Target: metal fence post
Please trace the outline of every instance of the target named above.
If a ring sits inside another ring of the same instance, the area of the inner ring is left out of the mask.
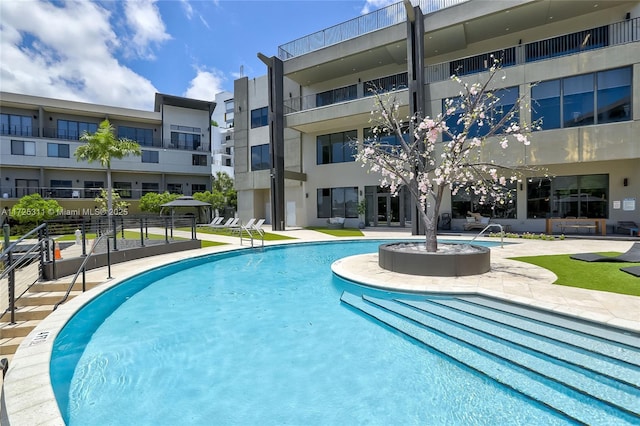
[[[112,218],[113,232],[113,249],[114,251],[118,251],[117,244],[117,235],[116,218],[114,217]]]
[[[8,296],[9,308],[11,315],[11,324],[15,324],[15,269],[10,269],[8,277]],[[10,229],[8,224],[3,224],[4,242],[4,246],[6,250],[10,245]],[[12,251],[8,251],[7,256],[7,261],[5,265],[6,268],[11,268],[13,261]]]
[[[145,246],[144,241],[144,237],[143,220],[145,219],[141,218],[140,219],[140,237],[141,247],[143,247]]]
[[[111,279],[111,265],[110,252],[110,248],[109,237],[106,238],[107,244],[107,259],[108,275],[107,279]]]

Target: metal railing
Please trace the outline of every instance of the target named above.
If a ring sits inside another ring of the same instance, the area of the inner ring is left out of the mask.
[[[504,248],[504,243],[503,241],[505,233],[504,234],[503,226],[500,224],[494,223],[490,223],[471,240],[472,243],[475,240],[484,233],[484,232],[493,227],[498,227],[500,230],[500,238],[501,248]]]
[[[88,261],[94,253],[96,247],[98,246],[99,242],[106,238],[109,238],[118,232],[115,229],[113,232],[104,234],[95,239],[89,252],[85,257],[81,265],[74,276],[69,285],[66,291],[64,296],[54,305],[53,310],[55,311],[59,305],[66,302],[73,288],[78,277],[82,273],[83,277],[82,292],[86,291],[86,279],[85,275],[86,269],[86,265]],[[107,252],[109,253],[110,249],[109,245],[107,245]],[[110,262],[108,262],[108,266],[110,270]],[[84,240],[83,242],[83,250],[84,248]]]
[[[406,12],[402,1],[383,8],[303,37],[282,45],[278,49],[278,57],[284,61],[319,49],[355,38],[364,34],[392,26],[406,20]],[[424,14],[428,14],[469,1],[470,0],[419,0],[420,7]]]
[[[31,287],[34,283],[43,278],[44,263],[51,258],[49,250],[51,246],[47,231],[47,224],[43,223],[11,244],[9,240],[9,225],[3,225],[4,241],[4,247],[0,257],[2,268],[0,275],[0,285],[3,293],[6,288],[6,297],[0,297],[0,310],[5,314],[10,312],[10,322],[15,324],[15,301]],[[33,238],[37,237],[37,243],[31,243],[27,246],[23,243]],[[33,265],[35,259],[39,262],[37,266]],[[26,250],[21,250],[26,246]]]
[[[573,55],[587,51],[636,42],[640,42],[640,18],[634,18],[604,26],[562,35],[515,46],[510,46],[500,49],[441,63],[425,66],[425,84],[449,80],[453,74],[461,76],[484,72],[492,66],[494,58],[500,60],[502,67],[510,67],[557,57]],[[366,85],[377,82],[384,85],[383,89],[390,91],[406,90],[405,73],[384,77],[357,84],[357,95],[354,99],[338,98],[334,99],[335,103],[353,101],[371,95]],[[285,114],[308,110],[331,104],[326,102],[319,104],[317,99],[319,95],[333,92],[329,90],[321,93],[315,93],[287,99],[284,103]]]

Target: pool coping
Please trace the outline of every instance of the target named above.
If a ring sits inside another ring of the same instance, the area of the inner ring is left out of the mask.
[[[527,246],[527,252],[533,254],[539,242],[517,240],[517,248],[492,250],[492,270],[484,274],[464,277],[419,277],[383,270],[377,264],[377,253],[346,257],[333,263],[331,267],[334,274],[357,283],[385,290],[418,293],[453,293],[478,294],[522,304],[627,330],[633,333],[640,333],[640,297],[552,285],[557,277],[547,269],[507,259],[519,254],[520,249]],[[122,275],[80,295],[61,306],[38,325],[23,341],[14,357],[4,382],[2,393],[3,416],[12,424],[65,425],[50,382],[50,359],[55,339],[68,320],[81,308],[94,298],[120,283],[147,270],[173,263],[177,261],[249,248],[234,246],[218,246],[189,252],[177,253],[144,259],[144,265]],[[629,312],[636,307],[637,318],[628,319],[609,312],[594,312],[594,305],[588,301],[582,306],[568,303],[576,295],[590,295],[593,301],[605,298],[628,307],[619,310]],[[530,297],[519,295],[513,286],[524,288],[543,297]],[[559,242],[544,244],[546,253],[551,246],[563,252],[568,246]],[[299,241],[275,242],[269,246],[311,242]],[[543,296],[550,290],[558,291],[562,296]],[[398,237],[387,236],[364,239],[397,239]]]

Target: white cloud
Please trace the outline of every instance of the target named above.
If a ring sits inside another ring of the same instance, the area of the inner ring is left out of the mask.
[[[212,70],[197,68],[196,71],[196,75],[191,81],[188,88],[182,96],[208,101],[212,101],[215,99],[215,95],[223,91],[222,83],[225,79],[223,75],[220,71],[214,69]]]
[[[138,56],[145,57],[149,59],[154,58],[151,48],[156,45],[172,38],[166,31],[165,26],[158,9],[156,5],[156,0],[129,0],[124,3],[125,16],[128,24],[133,33],[132,40],[132,46]]]
[[[70,1],[62,4],[31,0],[27,1],[0,1],[0,90],[10,92],[151,110],[153,107],[155,88],[149,80],[139,75],[118,61],[116,54],[123,44],[110,24],[111,12],[94,2],[82,1]],[[166,36],[155,16],[152,25],[147,26],[138,20],[134,31],[138,45],[166,40]]]
[[[361,14],[367,14],[374,11],[387,6],[399,2],[396,0],[366,0],[364,5],[361,11]]]

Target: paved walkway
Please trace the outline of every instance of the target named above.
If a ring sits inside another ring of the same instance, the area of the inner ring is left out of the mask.
[[[615,251],[624,252],[630,247],[632,241],[569,239],[561,241],[518,240],[507,241],[517,243],[491,249],[492,271],[478,276],[449,278],[420,277],[390,272],[378,267],[375,254],[368,254],[346,258],[334,263],[334,271],[344,277],[375,286],[406,291],[453,292],[476,292],[516,302],[548,309],[571,316],[593,320],[640,333],[640,297],[566,287],[552,284],[556,278],[553,274],[541,268],[507,259],[512,256],[585,252]],[[12,424],[34,424],[63,425],[49,381],[49,362],[55,337],[71,315],[91,298],[123,280],[144,270],[195,256],[243,248],[238,237],[198,233],[199,239],[228,243],[223,245],[141,259],[112,265],[111,272],[112,279],[107,279],[107,269],[101,268],[87,272],[87,281],[106,283],[63,304],[26,338],[13,360],[4,385],[2,425],[6,420],[7,412]],[[315,231],[300,229],[291,229],[281,233],[296,239],[265,242],[265,246],[275,244],[287,244],[305,241],[331,241],[337,238]],[[372,239],[386,238],[401,239],[410,237],[409,230],[399,230],[370,228],[364,230],[365,238]],[[63,257],[74,256],[81,252],[80,246],[75,245],[62,251]],[[190,238],[190,233],[177,231],[174,235]],[[442,238],[469,240],[469,235]]]

